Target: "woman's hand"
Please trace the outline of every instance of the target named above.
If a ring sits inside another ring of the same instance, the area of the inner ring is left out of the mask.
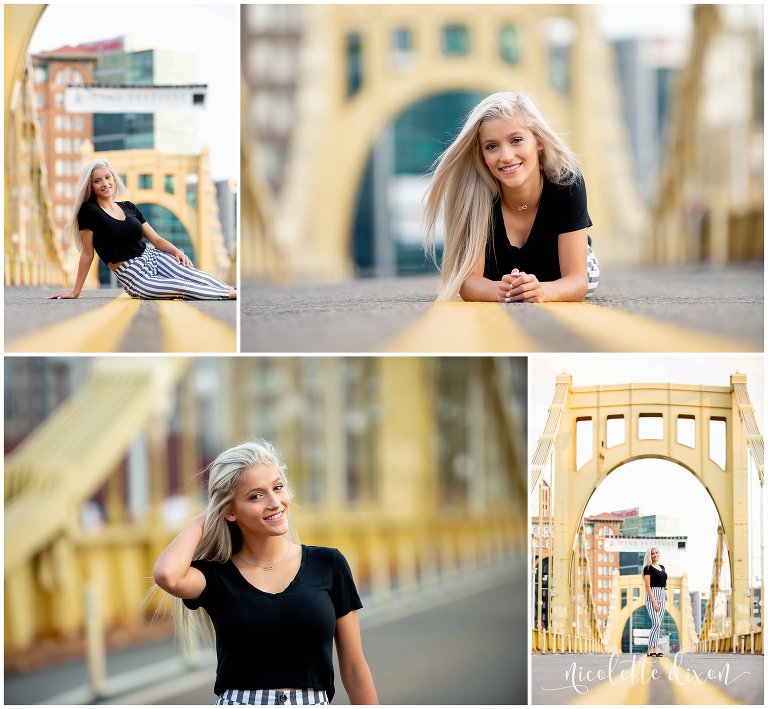
[[[499,287],[499,302],[518,302],[541,303],[547,301],[544,286],[535,275],[519,271],[515,268],[511,273],[504,276],[503,277]]]
[[[74,292],[76,291],[72,291],[70,292],[60,293],[48,296],[47,299],[75,299],[79,297],[79,293]]]
[[[656,602],[654,599],[653,604],[654,609],[657,613],[660,609],[660,607],[657,601]]]
[[[178,263],[191,268],[195,267],[192,262],[181,249],[177,249],[174,255]]]

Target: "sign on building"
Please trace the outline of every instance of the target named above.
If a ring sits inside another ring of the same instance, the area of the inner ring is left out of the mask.
[[[207,85],[157,86],[91,84],[67,87],[65,94],[65,110],[74,113],[151,113],[162,111],[204,109],[207,96]]]
[[[604,544],[604,550],[611,552],[644,552],[651,546],[657,547],[660,551],[669,552],[677,551],[682,552],[686,551],[687,540],[687,536],[661,537],[646,537],[614,536],[612,537],[605,537]]]

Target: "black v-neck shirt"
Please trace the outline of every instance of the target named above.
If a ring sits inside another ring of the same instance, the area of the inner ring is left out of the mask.
[[[667,579],[668,577],[664,566],[660,564],[660,569],[655,568],[654,566],[649,564],[643,568],[643,576],[650,576],[650,588],[657,587],[666,588]]]
[[[80,230],[87,229],[93,231],[93,247],[100,259],[106,263],[118,263],[142,255],[146,247],[143,237],[143,224],[147,221],[137,206],[129,201],[117,202],[125,214],[125,220],[118,219],[110,215],[100,207],[96,199],[92,197],[82,205],[78,213],[78,225]]]
[[[503,218],[500,199],[496,199],[493,206],[491,227],[485,253],[484,277],[497,282],[516,268],[523,272],[535,275],[541,283],[561,279],[558,245],[558,235],[590,227],[592,223],[587,210],[587,196],[584,178],[580,177],[573,185],[556,185],[545,178],[537,213],[527,240],[521,248],[514,246],[508,240]]]
[[[189,609],[204,608],[212,620],[216,632],[217,670],[214,692],[218,695],[228,689],[244,690],[294,688],[310,688],[326,690],[330,701],[335,693],[332,649],[337,619],[362,607],[348,563],[337,549],[302,545],[302,560],[296,576],[284,591],[274,594],[259,590],[247,581],[233,562],[192,561],[192,566],[200,570],[206,578],[206,587],[198,599],[183,601]]]

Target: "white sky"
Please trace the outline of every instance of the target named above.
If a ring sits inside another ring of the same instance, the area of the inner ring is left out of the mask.
[[[212,173],[215,180],[239,179],[239,108],[240,104],[239,23],[239,5],[228,3],[212,5],[176,4],[147,4],[117,5],[109,3],[88,6],[54,1],[44,12],[30,43],[30,52],[51,50],[67,44],[74,45],[85,42],[125,35],[139,41],[136,49],[156,48],[186,51],[195,54],[196,82],[208,84],[207,108],[203,111],[188,112],[189,119],[197,121],[198,142],[208,146]]]
[[[573,375],[573,386],[646,382],[665,382],[729,386],[731,374],[739,372],[747,375],[747,386],[758,422],[762,428],[764,380],[762,356],[681,355],[674,356],[572,354],[568,355],[537,355],[529,358],[529,461],[544,426],[554,390],[556,374],[567,373]],[[587,514],[638,507],[643,514],[659,514],[679,518],[682,533],[689,537],[686,561],[690,590],[709,590],[716,540],[717,516],[714,505],[703,487],[689,472],[674,464],[662,460],[646,459],[633,462],[616,470],[600,485],[587,506]],[[754,557],[752,567],[755,573],[759,573],[758,557]],[[751,517],[756,523],[759,518],[754,509]]]

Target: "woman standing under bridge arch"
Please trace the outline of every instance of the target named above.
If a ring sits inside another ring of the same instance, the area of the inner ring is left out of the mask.
[[[651,547],[645,554],[643,570],[643,578],[646,594],[646,607],[652,624],[649,636],[647,656],[664,657],[659,648],[660,627],[665,611],[667,574],[664,566],[659,563],[661,553],[657,547]]]
[[[183,638],[191,620],[216,647],[218,662],[214,691],[219,697],[217,704],[328,704],[335,694],[332,649],[335,640],[342,681],[352,704],[378,704],[372,676],[363,654],[357,612],[362,607],[348,563],[337,549],[300,545],[290,541],[289,512],[291,498],[284,467],[272,445],[264,441],[241,444],[220,454],[209,468],[209,501],[205,512],[193,518],[159,557],[153,571],[156,584],[175,597],[174,615]],[[203,607],[207,616],[194,612]]]
[[[71,291],[54,294],[50,299],[73,299],[79,297],[96,253],[113,272],[123,288],[132,298],[217,300],[236,299],[237,291],[214,276],[196,269],[189,258],[179,249],[155,232],[136,205],[129,201],[115,201],[127,190],[117,172],[107,160],[96,159],[89,162],[81,172],[70,228],[80,255],[75,284]]]
[[[523,93],[501,92],[487,97],[473,109],[456,139],[438,160],[426,205],[427,251],[436,262],[435,229],[439,214],[444,210],[445,238],[438,300],[452,300],[458,295],[469,301],[516,302],[579,301],[593,294],[598,285],[599,267],[586,230],[593,225],[587,210],[586,187],[574,154],[549,126],[531,97]]]

